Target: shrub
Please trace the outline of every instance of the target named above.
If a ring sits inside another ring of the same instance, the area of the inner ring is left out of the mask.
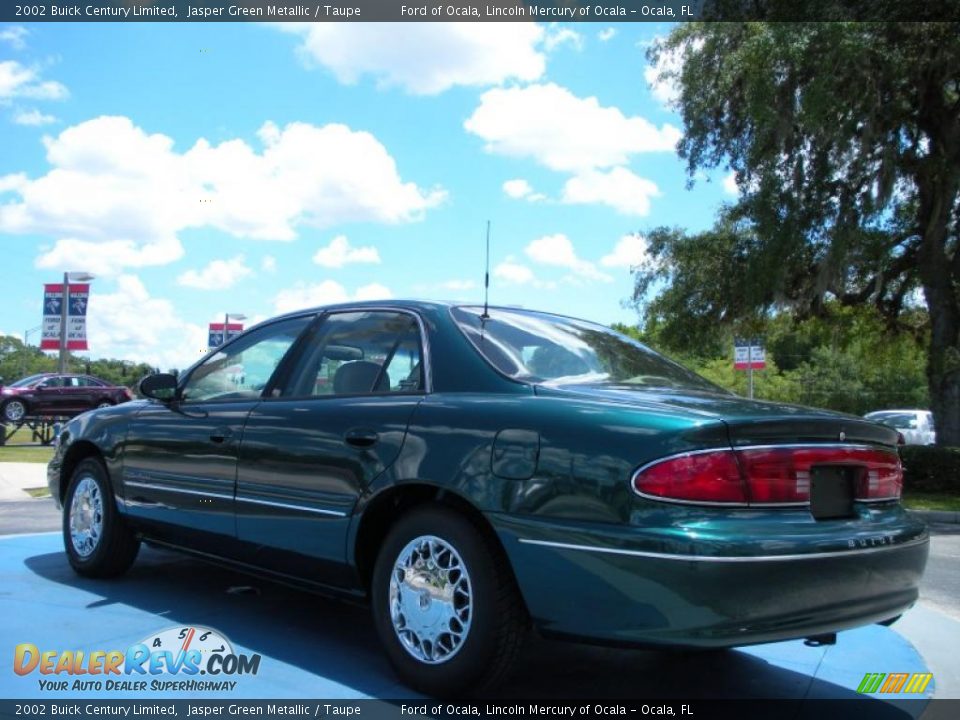
[[[904,471],[904,488],[930,491],[950,491],[960,494],[960,448],[950,447],[908,445],[899,448]]]

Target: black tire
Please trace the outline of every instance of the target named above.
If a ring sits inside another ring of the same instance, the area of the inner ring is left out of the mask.
[[[63,539],[69,562],[76,573],[87,577],[106,578],[120,575],[127,571],[136,558],[141,542],[129,528],[117,510],[107,471],[100,459],[90,457],[83,460],[76,467],[71,477],[64,501],[63,516]],[[90,541],[74,540],[71,524],[75,513],[83,513],[77,520],[82,524],[99,524],[100,530],[94,539],[92,533],[86,534]],[[80,487],[89,500],[85,505],[79,499],[75,508],[74,500]],[[99,510],[95,497],[99,493]]]
[[[374,623],[391,664],[403,682],[415,690],[435,697],[472,695],[490,689],[508,673],[526,637],[529,621],[521,596],[502,550],[464,515],[438,505],[428,505],[415,508],[399,519],[389,532],[378,555],[373,572],[371,594]],[[470,582],[470,625],[458,649],[445,660],[434,664],[418,658],[404,645],[395,629],[391,614],[390,586],[395,564],[411,542],[426,536],[438,537],[459,555]]]
[[[11,399],[4,404],[2,410],[3,417],[6,422],[13,423],[19,422],[27,416],[29,409],[27,405],[23,400],[17,399]],[[11,408],[17,408],[18,406],[21,409],[16,412],[12,413],[15,416],[11,416]]]

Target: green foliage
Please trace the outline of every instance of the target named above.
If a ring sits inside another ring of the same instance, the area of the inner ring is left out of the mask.
[[[924,491],[949,491],[960,494],[960,448],[953,447],[947,448],[931,446],[908,445],[901,448],[900,453],[904,469],[904,486],[906,491],[913,489]]]
[[[25,376],[46,372],[57,372],[58,358],[53,354],[48,354],[33,346],[27,346],[17,337],[0,335],[0,376],[4,383],[11,383]],[[153,369],[149,364],[112,359],[87,360],[72,354],[68,354],[68,372],[90,374],[100,378],[114,385],[134,387],[142,377],[150,373]]]
[[[760,399],[819,407],[860,415],[873,410],[898,407],[923,408],[930,407],[925,372],[926,355],[923,336],[892,332],[876,309],[871,307],[845,307],[834,301],[825,305],[822,316],[803,318],[785,311],[751,324],[750,334],[764,337],[767,351],[765,370],[754,371],[754,395]],[[695,353],[682,341],[677,348],[664,341],[665,334],[618,325],[619,330],[665,353],[716,384],[741,395],[747,395],[747,373],[733,369],[733,331],[722,327],[716,331],[718,350],[714,354],[704,353],[702,344]]]
[[[803,316],[820,315],[827,303],[874,307],[891,329],[910,332],[919,288],[930,316],[926,372],[929,398],[941,440],[960,445],[960,105],[960,24],[952,22],[697,23],[681,24],[649,51],[651,61],[667,60],[660,78],[677,83],[685,134],[678,147],[692,180],[700,170],[726,166],[734,171],[741,196],[735,205],[723,209],[712,229],[694,234],[662,227],[651,232],[650,260],[637,270],[635,299],[645,319],[670,346],[695,355],[716,348],[725,330],[740,332],[787,308]],[[815,359],[840,363],[826,370],[809,365],[803,379],[826,391],[828,382],[858,383],[867,390],[873,382],[839,356],[819,352]],[[796,354],[813,356],[823,339],[796,337]],[[866,0],[844,2],[854,17],[877,7]],[[776,14],[786,5],[759,0],[750,6]],[[802,369],[796,359],[782,366],[792,372]],[[844,404],[836,396],[825,402]]]

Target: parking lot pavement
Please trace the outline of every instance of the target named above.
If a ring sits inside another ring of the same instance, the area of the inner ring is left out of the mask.
[[[0,635],[6,652],[19,643],[32,643],[41,649],[122,650],[169,627],[193,625],[215,628],[230,639],[237,651],[262,655],[258,675],[235,677],[238,685],[228,693],[195,692],[163,693],[163,697],[281,698],[302,697],[348,698],[373,697],[400,699],[412,696],[394,678],[381,651],[366,608],[343,604],[244,576],[165,552],[145,548],[127,577],[111,581],[95,581],[76,577],[66,562],[59,533],[0,537],[0,583],[5,611],[0,616]],[[855,690],[866,672],[926,672],[926,663],[909,642],[888,627],[872,626],[841,633],[837,646],[807,648],[800,640],[723,652],[687,653],[609,649],[532,639],[511,679],[497,693],[497,698],[784,698],[805,699],[857,697]],[[41,691],[37,672],[23,677],[0,672],[0,698],[160,697],[157,692]],[[922,713],[924,702],[913,702],[907,707],[911,715]],[[936,677],[926,693],[930,695],[936,690]]]

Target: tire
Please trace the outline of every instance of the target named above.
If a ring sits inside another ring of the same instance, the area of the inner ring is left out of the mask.
[[[503,552],[465,516],[438,505],[419,506],[400,518],[388,533],[376,561],[372,578],[371,598],[374,623],[391,664],[402,681],[415,690],[433,696],[463,696],[490,689],[509,672],[527,634],[528,616]],[[418,568],[424,577],[443,583],[440,598],[428,596],[422,586],[413,588],[403,582],[402,566],[419,562],[427,562],[427,567]],[[443,597],[452,597],[453,603],[444,602]],[[430,569],[429,561],[435,561],[435,570]]]
[[[19,423],[27,414],[27,406],[22,400],[16,399],[12,399],[7,401],[3,408],[3,416],[4,420],[10,423]]]
[[[134,561],[140,546],[140,541],[129,528],[117,510],[107,471],[102,462],[95,458],[87,458],[80,462],[73,473],[64,499],[63,522],[63,539],[69,562],[76,573],[87,577],[106,578],[120,575],[127,571]]]

